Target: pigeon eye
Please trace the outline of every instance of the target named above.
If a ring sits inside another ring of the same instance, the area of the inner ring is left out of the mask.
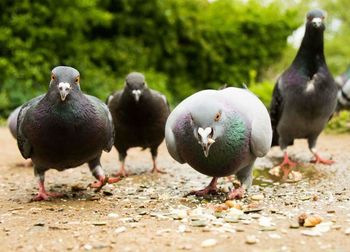
[[[221,112],[218,112],[215,117],[214,120],[215,121],[217,122],[218,121],[221,119]]]
[[[51,76],[51,80],[55,80],[56,78],[56,77],[53,73]]]
[[[80,79],[80,76],[78,76],[77,78],[76,76],[75,83],[79,83]]]

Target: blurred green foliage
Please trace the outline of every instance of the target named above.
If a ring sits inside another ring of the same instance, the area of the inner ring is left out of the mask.
[[[350,133],[350,112],[348,111],[341,111],[340,113],[334,114],[332,118],[329,122],[327,126],[326,131],[328,133]]]
[[[56,65],[71,65],[81,72],[81,84],[83,91],[97,96],[104,100],[111,91],[122,87],[126,75],[131,71],[139,71],[144,73],[150,87],[165,93],[173,105],[195,91],[206,88],[216,88],[225,83],[239,85],[243,82],[254,82],[254,88],[265,102],[269,98],[255,82],[261,81],[263,73],[270,65],[279,60],[286,46],[286,39],[303,20],[298,19],[296,7],[286,8],[278,1],[271,1],[268,5],[257,0],[247,1],[218,0],[210,3],[206,0],[67,0],[37,1],[23,0],[19,1],[3,0],[0,5],[0,117],[6,117],[12,109],[33,97],[46,91],[50,75],[50,70]],[[254,79],[249,75],[254,71]]]

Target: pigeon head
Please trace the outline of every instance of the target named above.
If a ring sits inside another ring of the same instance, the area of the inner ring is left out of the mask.
[[[202,147],[205,157],[209,156],[210,147],[216,142],[216,140],[222,136],[224,132],[224,126],[223,122],[225,115],[224,110],[223,112],[222,106],[219,102],[208,100],[205,104],[201,103],[199,107],[194,107],[190,112],[191,120],[191,124],[193,128],[194,137],[196,138],[198,142]]]
[[[307,13],[307,27],[310,29],[319,30],[324,31],[325,29],[324,18],[325,20],[325,12],[321,10],[317,9],[313,10],[312,10]]]
[[[70,93],[75,91],[76,90],[80,90],[80,73],[75,69],[71,67],[65,66],[58,66],[53,69],[51,75],[50,87],[52,87],[57,88],[61,101],[64,102]]]
[[[140,101],[139,100],[147,86],[144,75],[140,73],[136,72],[131,72],[133,73],[128,74],[125,81],[125,87],[128,92],[134,97],[136,103]]]

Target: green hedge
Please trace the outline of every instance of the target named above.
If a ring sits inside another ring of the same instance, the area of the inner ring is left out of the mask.
[[[85,0],[19,1],[5,0],[0,3],[0,117],[6,117],[12,109],[29,99],[47,90],[50,72],[53,67],[59,65],[70,65],[81,71],[81,81],[83,90],[104,100],[111,91],[122,86],[125,76],[131,71],[140,71],[145,73],[149,86],[166,93],[173,105],[195,91],[206,88],[216,88],[225,83],[239,85],[243,82],[249,82],[251,71],[256,73],[254,81],[260,80],[267,67],[279,59],[286,46],[286,38],[303,20],[297,20],[296,8],[283,11],[277,1],[267,4],[262,4],[258,1],[244,1],[218,0],[210,3],[206,0]]]

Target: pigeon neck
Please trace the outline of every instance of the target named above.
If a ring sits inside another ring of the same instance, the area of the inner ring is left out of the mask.
[[[320,66],[325,64],[324,49],[324,44],[323,31],[314,29],[306,28],[306,31],[302,41],[301,45],[295,58],[293,62],[293,65],[299,66],[306,70],[308,75],[312,76],[317,70]]]

